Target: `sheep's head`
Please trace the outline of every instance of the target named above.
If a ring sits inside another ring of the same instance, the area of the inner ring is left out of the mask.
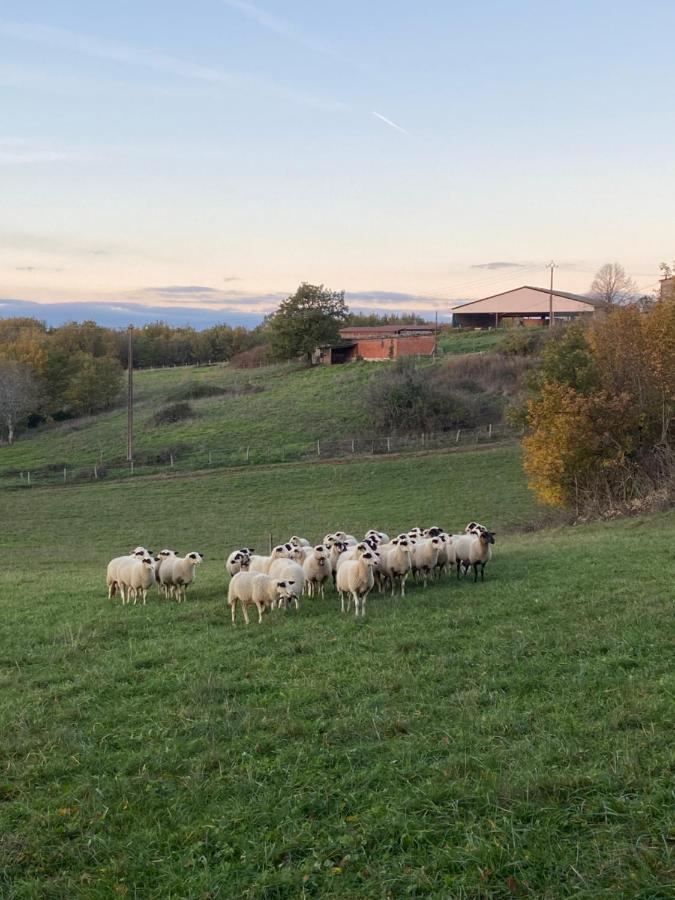
[[[272,559],[288,558],[288,551],[285,545],[277,545],[272,551],[271,555]]]
[[[495,544],[495,533],[489,531],[486,529],[480,533],[479,536],[480,541],[484,544]]]
[[[143,566],[150,569],[154,569],[154,559],[150,556],[145,556],[140,559]]]
[[[145,556],[150,554],[153,552],[143,547],[139,546],[132,551],[131,555],[141,559]]]
[[[301,546],[301,539],[296,534],[289,539],[289,543],[295,547],[297,547]]]
[[[191,563],[195,565],[201,563],[203,559],[203,554],[197,551],[193,551],[187,554],[186,558],[191,561]]]
[[[301,547],[297,546],[292,549],[289,554],[289,558],[297,562],[302,562],[304,559],[304,553]]]
[[[369,550],[361,555],[361,560],[371,567],[375,566],[379,561],[379,554]]]
[[[442,533],[442,529],[438,526],[434,526],[427,528],[424,532],[424,536],[429,537],[438,537]]]
[[[282,603],[285,607],[287,603],[294,601],[297,597],[297,591],[294,580],[285,580],[276,582],[277,595],[280,606]]]

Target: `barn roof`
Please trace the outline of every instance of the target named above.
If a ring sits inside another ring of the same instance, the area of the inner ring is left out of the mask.
[[[422,334],[426,334],[435,330],[435,325],[432,323],[424,323],[422,324],[405,324],[365,326],[345,326],[340,329],[340,333],[342,337],[364,338],[368,336],[386,337],[388,336],[395,337],[408,335],[412,333]]]
[[[531,286],[521,286],[521,287],[452,307],[454,313],[459,314],[500,313],[524,314],[533,313],[537,314],[548,312],[550,289]],[[555,313],[576,312],[591,312],[598,305],[596,301],[584,296],[554,289],[553,292]]]

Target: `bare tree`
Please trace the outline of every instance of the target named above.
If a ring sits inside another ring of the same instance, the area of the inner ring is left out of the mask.
[[[13,442],[17,423],[27,415],[35,410],[39,401],[39,387],[36,379],[29,367],[13,361],[0,361],[0,421],[4,426],[7,436],[8,444]]]
[[[635,283],[627,274],[623,266],[617,262],[604,264],[596,274],[590,289],[591,296],[604,303],[608,309],[617,304],[625,303],[631,300],[637,292],[637,287]]]

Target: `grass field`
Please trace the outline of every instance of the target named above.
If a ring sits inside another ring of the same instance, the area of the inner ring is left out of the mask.
[[[79,487],[2,492],[2,639],[0,650],[2,761],[0,780],[0,895],[4,898],[179,898],[618,897],[665,898],[671,895],[672,705],[669,659],[675,515],[531,533],[518,528],[541,514],[524,485],[515,448],[464,454],[274,468]],[[228,624],[223,563],[229,548],[298,532],[316,539],[329,529],[399,528],[436,521],[455,529],[473,516],[496,527],[498,544],[484,585],[447,580],[425,591],[413,587],[405,601],[374,596],[364,622],[339,615],[337,598],[303,602],[299,613],[272,613],[261,627]],[[104,572],[108,558],[138,543],[204,551],[206,558],[186,605],[151,600],[146,607],[122,607],[105,599]]]

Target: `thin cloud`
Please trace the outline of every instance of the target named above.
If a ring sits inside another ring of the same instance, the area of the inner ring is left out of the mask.
[[[240,88],[245,85],[292,102],[329,110],[344,109],[344,104],[311,96],[271,81],[252,76],[229,72],[218,68],[196,64],[149,48],[121,44],[100,39],[94,36],[72,32],[60,28],[0,20],[0,35],[52,48],[78,53],[92,57],[169,73],[183,79],[207,83],[229,88]]]
[[[470,267],[474,269],[481,269],[485,270],[496,271],[511,268],[522,268],[526,267],[522,264],[514,262],[497,261],[480,264],[475,264]]]
[[[263,28],[316,53],[325,57],[330,57],[338,61],[355,65],[353,61],[348,59],[321,40],[303,33],[293,24],[245,0],[222,0],[224,5],[242,14]]]
[[[374,116],[392,128],[404,134],[409,134],[409,132],[405,129],[390,119],[376,111],[372,111],[372,115]]]

